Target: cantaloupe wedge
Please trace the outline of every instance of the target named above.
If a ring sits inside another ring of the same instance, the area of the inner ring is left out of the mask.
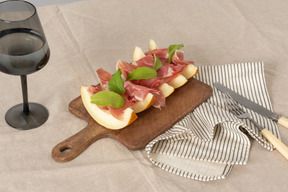
[[[188,79],[194,76],[198,73],[198,69],[195,65],[191,64],[190,64],[186,66],[183,70],[181,74],[182,75],[187,79]]]
[[[148,46],[148,50],[151,51],[156,49],[160,49],[159,48],[155,42],[154,40],[150,39],[149,42]]]
[[[187,83],[188,80],[182,75],[180,74],[178,75],[170,81],[167,83],[175,89],[180,87]]]
[[[171,95],[175,90],[173,87],[166,83],[164,83],[158,87],[157,88],[161,91],[165,98],[166,97],[167,97]]]
[[[143,101],[140,101],[135,104],[132,108],[133,109],[135,113],[139,113],[145,110],[150,107],[150,106],[154,104],[155,100],[155,97],[152,95],[154,94],[148,93],[144,99]]]
[[[96,104],[92,104],[91,101],[91,97],[92,95],[88,90],[87,86],[81,86],[80,92],[81,94],[82,101],[86,109],[90,115],[96,122],[105,127],[111,129],[120,129],[126,127],[137,119],[137,116],[133,110],[134,109],[129,108],[125,109],[122,116],[120,120],[114,117],[107,111],[100,109]]]
[[[134,62],[144,57],[145,57],[145,55],[141,48],[137,46],[135,46],[133,54],[133,58],[132,61]]]

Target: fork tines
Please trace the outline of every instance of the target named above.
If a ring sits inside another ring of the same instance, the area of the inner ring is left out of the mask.
[[[224,102],[225,102],[226,106],[227,106],[229,111],[233,113],[234,115],[238,116],[242,114],[243,113],[245,112],[243,110],[239,105],[228,93],[224,93],[224,95],[226,99]]]

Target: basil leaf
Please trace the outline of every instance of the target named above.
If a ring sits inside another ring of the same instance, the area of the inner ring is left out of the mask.
[[[169,51],[168,56],[168,62],[171,63],[173,55],[174,55],[175,51],[180,49],[185,46],[183,44],[179,44],[177,45],[170,45],[168,48],[168,53]]]
[[[154,64],[153,68],[156,72],[160,67],[161,69],[162,63],[162,62],[154,53]]]
[[[121,75],[122,74],[120,69],[118,69],[114,75],[112,77],[108,83],[109,89],[110,90],[120,94],[124,94],[125,92],[125,90],[123,82]]]
[[[115,108],[120,108],[124,106],[125,102],[123,98],[118,94],[112,91],[101,91],[91,96],[91,103],[96,104],[102,106],[109,106]]]
[[[156,76],[157,76],[157,72],[155,70],[148,67],[139,67],[134,70],[130,72],[126,79],[126,81],[142,79],[150,79]]]

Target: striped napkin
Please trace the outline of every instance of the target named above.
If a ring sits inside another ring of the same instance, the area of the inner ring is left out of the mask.
[[[264,73],[264,64],[261,62],[247,63],[232,64],[217,66],[198,66],[199,72],[195,78],[213,87],[213,95],[205,102],[164,133],[156,138],[147,145],[145,149],[149,158],[153,164],[167,171],[184,177],[202,181],[208,181],[220,179],[224,179],[231,172],[233,165],[245,165],[248,161],[250,146],[249,136],[253,138],[262,146],[266,149],[272,151],[273,147],[261,134],[259,130],[248,120],[241,120],[232,114],[225,105],[227,97],[225,96],[213,86],[213,83],[218,82],[224,85],[268,109],[272,110],[272,108],[265,82]],[[243,110],[247,112],[261,125],[268,128],[276,137],[280,137],[277,125],[269,119],[259,115],[249,109],[243,108]]]

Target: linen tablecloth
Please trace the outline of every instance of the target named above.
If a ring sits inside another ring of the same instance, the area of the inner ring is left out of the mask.
[[[267,88],[274,111],[287,117],[287,66],[288,40],[287,2],[278,0],[274,1],[198,1],[194,0],[177,2],[160,0],[154,1],[111,0],[107,1],[90,0],[70,4],[39,7],[38,12],[51,49],[51,57],[48,64],[40,71],[28,76],[29,100],[43,104],[47,107],[50,113],[49,119],[42,127],[28,131],[19,131],[9,127],[4,120],[5,112],[12,106],[22,101],[20,81],[19,77],[0,74],[1,99],[0,104],[0,164],[0,191],[193,191],[287,191],[287,162],[277,151],[269,152],[254,140],[250,140],[251,144],[247,165],[235,166],[226,179],[208,182],[202,182],[189,179],[164,171],[150,162],[145,150],[130,151],[113,139],[102,139],[96,142],[77,158],[70,162],[61,164],[54,161],[51,156],[51,150],[55,145],[86,127],[86,122],[74,117],[68,110],[68,104],[80,94],[79,89],[82,84],[97,84],[95,69],[102,67],[114,73],[117,59],[131,61],[135,44],[147,50],[148,40],[153,38],[160,47],[166,47],[171,44],[184,43],[185,59],[194,61],[197,66],[217,66],[232,63],[263,61]],[[284,143],[288,144],[288,130],[279,125],[279,132]]]

